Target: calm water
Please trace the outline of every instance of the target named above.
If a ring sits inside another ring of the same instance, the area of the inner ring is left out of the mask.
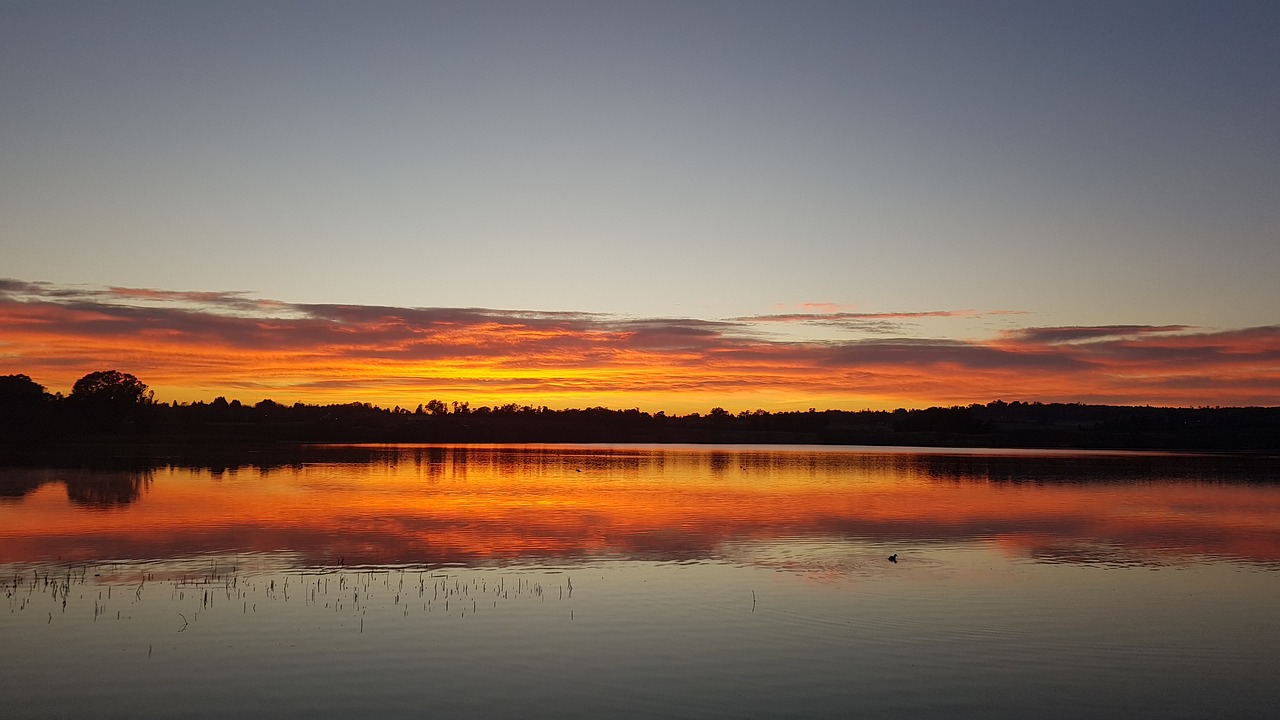
[[[1168,718],[1274,717],[1280,705],[1280,479],[1274,460],[1163,455],[885,449],[495,446],[347,447],[160,461],[146,468],[0,468],[0,717],[128,717],[778,717],[1135,717]]]

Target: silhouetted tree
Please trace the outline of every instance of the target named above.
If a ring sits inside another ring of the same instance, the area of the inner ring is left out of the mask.
[[[145,409],[153,403],[153,394],[136,376],[114,370],[89,373],[75,383],[68,401],[82,428],[96,432],[119,432],[136,430],[144,416]]]
[[[142,405],[152,403],[153,395],[146,385],[133,375],[114,370],[91,372],[75,382],[69,399],[75,402],[86,402],[116,405]]]
[[[207,441],[436,442],[667,442],[914,445],[1005,447],[1149,448],[1277,452],[1280,448],[1280,407],[1222,408],[1167,408],[1100,406],[1016,401],[892,411],[744,411],[734,414],[717,405],[706,414],[673,415],[597,407],[558,410],[510,403],[489,407],[433,399],[411,412],[405,407],[385,408],[360,402],[333,405],[281,404],[266,399],[251,407],[220,396],[211,401],[155,405],[145,384],[127,373],[106,370],[81,377],[70,396],[51,395],[25,375],[0,376],[0,462],[26,451],[43,452],[46,442],[92,433],[102,435],[102,447],[136,434]],[[76,489],[73,498],[94,503],[93,498],[128,498],[131,490]],[[22,484],[0,494],[29,492],[30,486]]]
[[[0,440],[11,439],[28,439],[40,433],[45,425],[45,413],[49,398],[44,387],[22,373],[14,375],[0,376],[0,432],[4,435]]]
[[[0,405],[6,406],[15,405],[34,405],[43,401],[45,394],[45,388],[24,374],[0,376]]]

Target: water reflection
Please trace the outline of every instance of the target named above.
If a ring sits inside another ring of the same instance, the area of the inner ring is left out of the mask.
[[[68,502],[73,506],[81,508],[103,510],[123,507],[138,500],[150,487],[155,472],[149,468],[126,470],[95,470],[77,468],[60,470],[40,469],[17,469],[5,471],[0,479],[0,502],[18,500],[46,485],[64,485]]]
[[[986,542],[1015,557],[1060,563],[1158,564],[1216,557],[1266,565],[1280,563],[1280,489],[1267,459],[1147,454],[945,452],[752,448],[497,446],[326,446],[270,452],[163,458],[139,469],[10,468],[0,474],[0,562],[102,561],[118,558],[172,558],[222,552],[292,553],[306,566],[363,565],[487,565],[549,559],[564,563],[596,559],[778,561],[754,549],[805,540],[811,548],[829,541],[855,540],[897,550],[906,562],[938,543]],[[826,572],[830,562],[802,554],[787,561],[796,571]]]
[[[1274,600],[1280,575],[1280,488],[1267,461],[1182,456],[661,447],[346,447],[235,454],[218,450],[92,468],[81,462],[0,471],[0,635],[21,652],[0,654],[0,693],[6,718],[76,717],[103,713],[142,717],[338,717],[503,716],[551,710],[559,717],[844,717],[853,707],[875,717],[1264,717],[1280,703],[1274,651],[1280,632]]]

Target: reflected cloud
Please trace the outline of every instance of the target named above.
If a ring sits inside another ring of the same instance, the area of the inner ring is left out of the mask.
[[[1280,486],[1265,460],[1185,456],[1085,454],[1051,455],[929,454],[885,451],[833,452],[529,446],[337,447],[311,449],[276,463],[259,457],[238,466],[218,459],[193,467],[162,466],[146,473],[34,471],[10,476],[21,492],[0,505],[0,562],[76,561],[103,562],[121,558],[177,558],[212,553],[293,553],[310,565],[488,565],[551,559],[563,563],[611,559],[743,561],[745,547],[787,545],[793,568],[831,563],[809,550],[849,541],[923,554],[938,544],[993,543],[1015,555],[1038,561],[1097,563],[1177,563],[1208,556],[1270,565],[1280,562]],[[67,483],[65,495],[50,491],[54,481]],[[86,506],[115,512],[84,512]]]

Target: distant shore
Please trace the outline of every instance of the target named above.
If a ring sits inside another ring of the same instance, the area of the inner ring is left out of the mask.
[[[554,410],[527,406],[431,408],[387,409],[365,404],[284,406],[267,401],[252,406],[219,401],[184,405],[142,404],[95,414],[73,408],[45,409],[42,415],[8,419],[0,448],[3,457],[121,453],[187,453],[214,446],[271,447],[301,443],[674,443],[738,445],[850,445],[1020,449],[1153,450],[1280,454],[1280,408],[1171,408],[1005,402],[957,407],[886,411],[727,412],[716,408],[709,413],[678,416],[601,408]]]

